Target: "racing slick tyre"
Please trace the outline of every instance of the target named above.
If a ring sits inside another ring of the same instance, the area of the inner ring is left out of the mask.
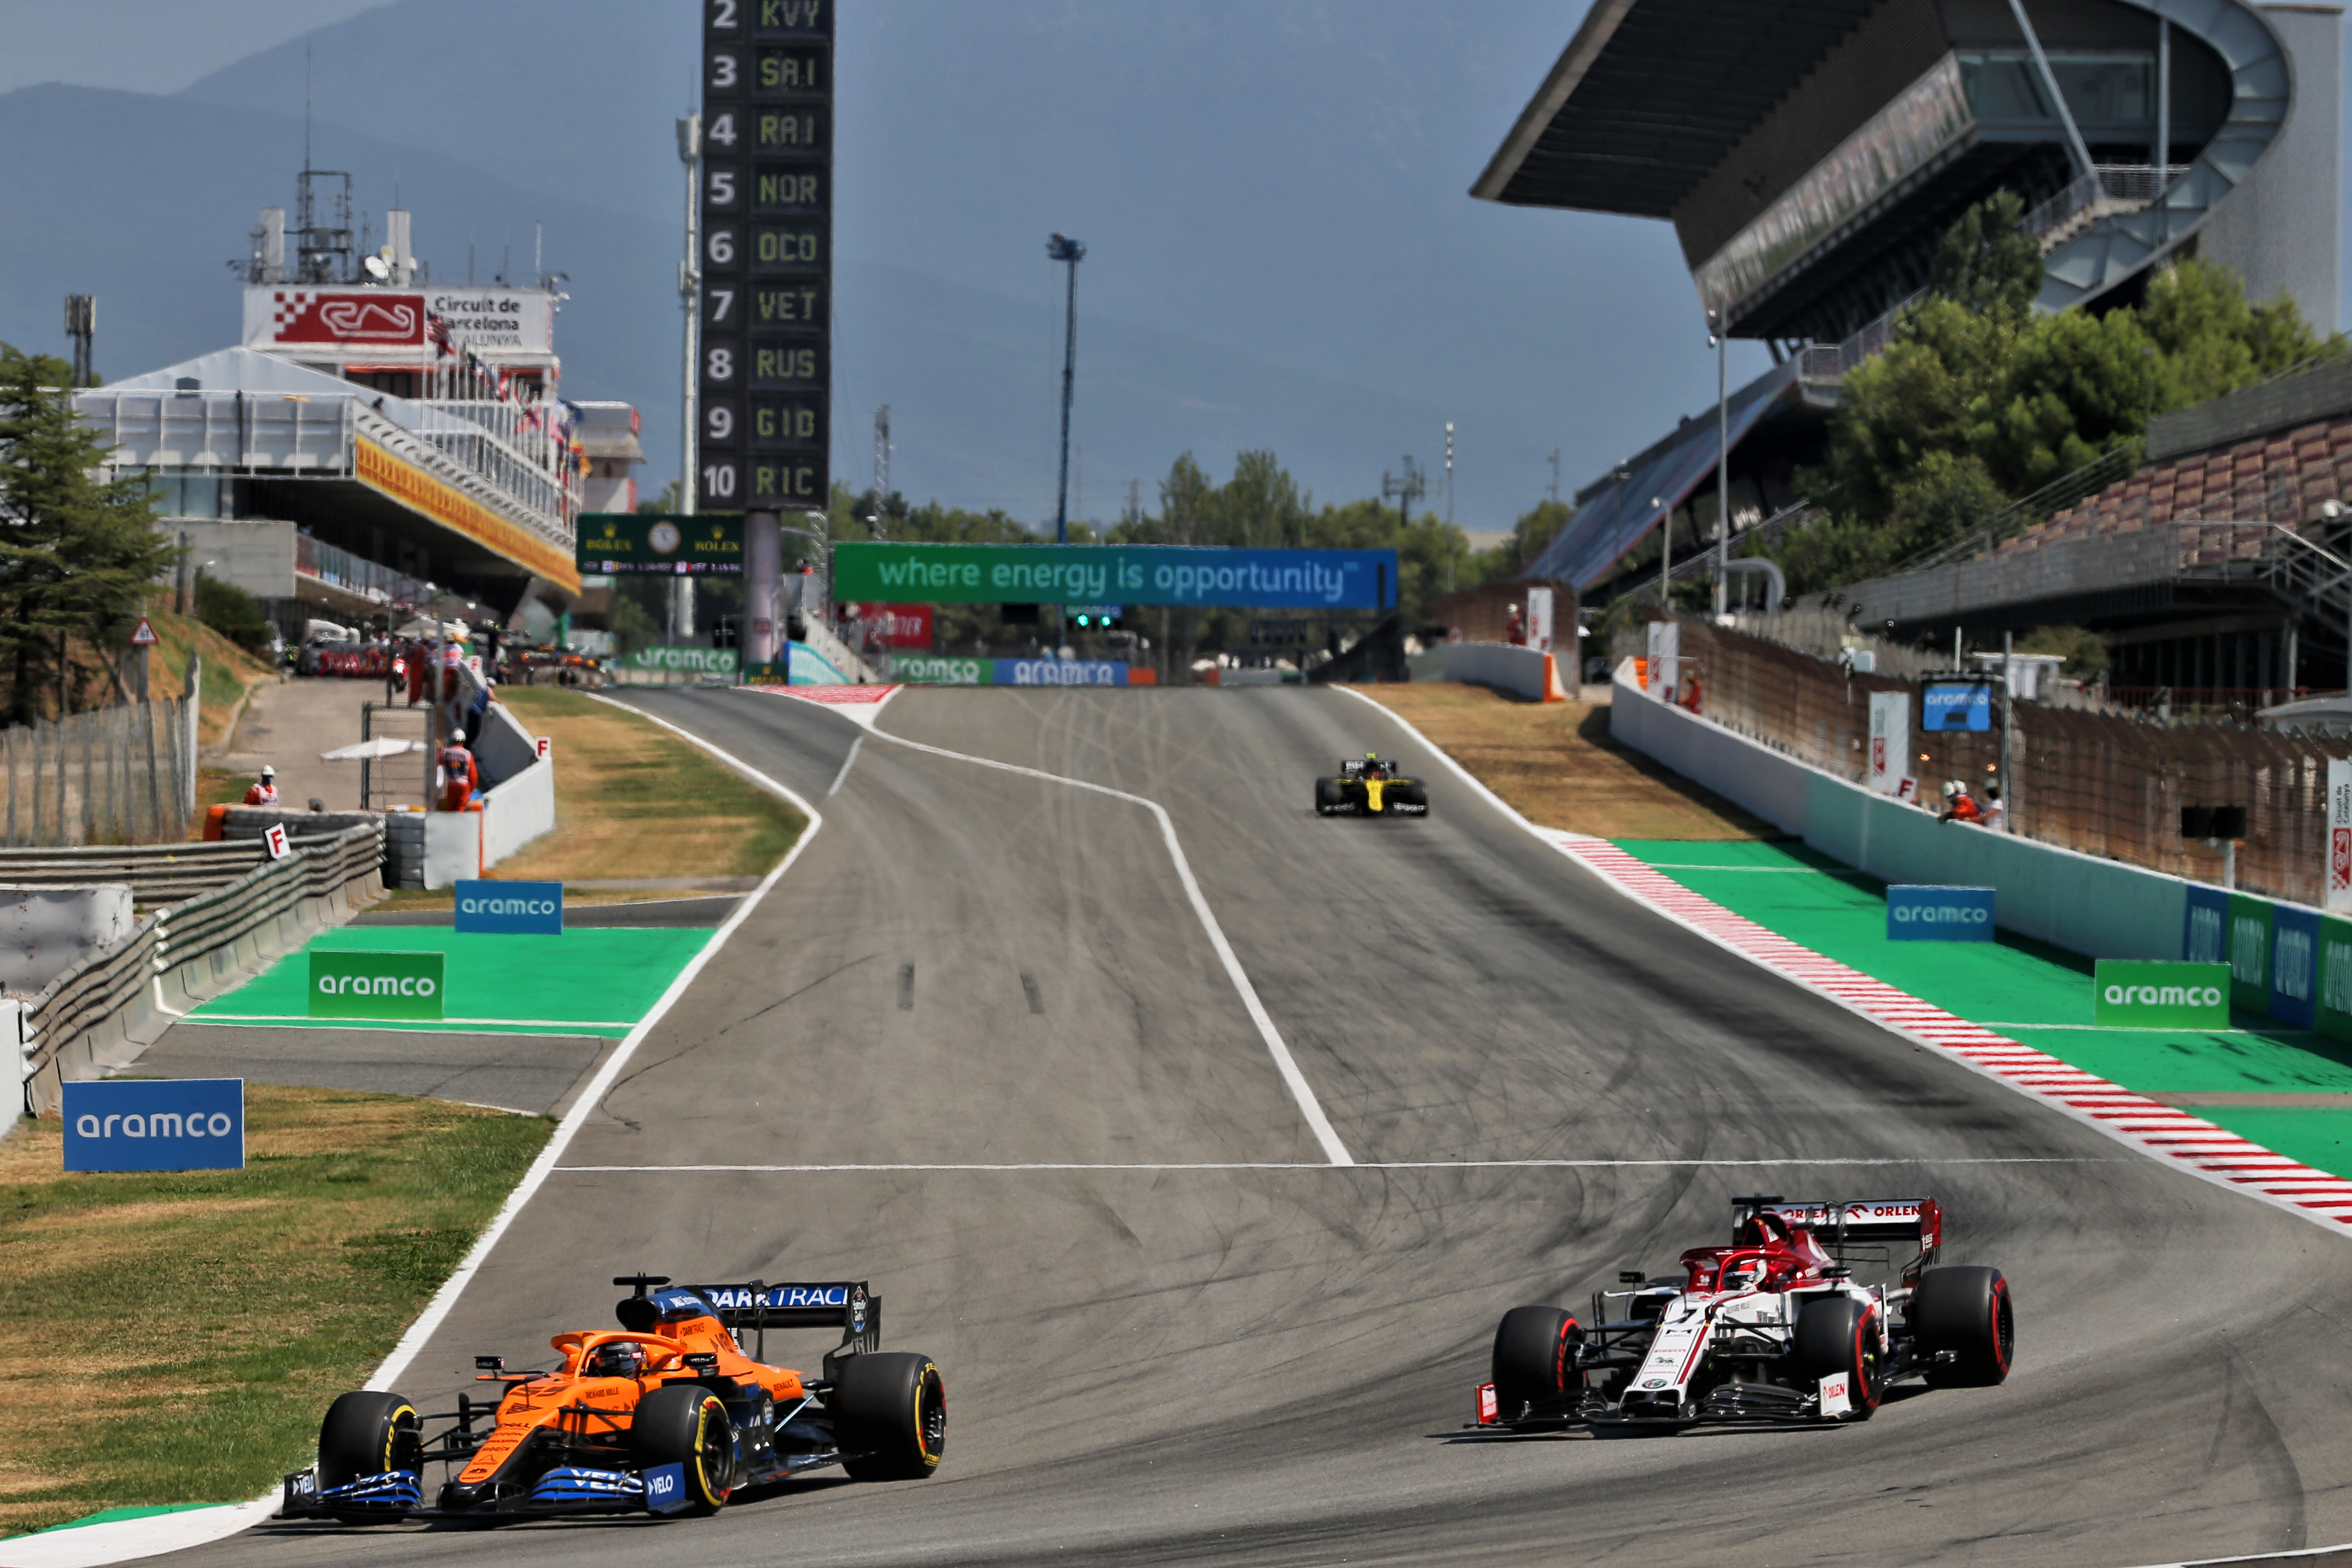
[[[412,1403],[397,1394],[357,1390],[339,1396],[331,1405],[322,1421],[318,1446],[318,1482],[321,1490],[393,1470],[422,1470],[421,1436],[418,1415]]]
[[[1868,1303],[1847,1296],[1834,1296],[1805,1301],[1801,1308],[1792,1338],[1793,1357],[1803,1374],[1815,1379],[1848,1373],[1850,1410],[1846,1420],[1867,1420],[1879,1405],[1885,1390],[1885,1368],[1876,1310]]]
[[[655,1390],[637,1405],[630,1427],[631,1459],[641,1473],[669,1463],[681,1466],[688,1512],[708,1516],[725,1505],[734,1482],[735,1435],[722,1402],[710,1389],[695,1384],[672,1384]]]
[[[901,1352],[864,1352],[842,1361],[829,1401],[837,1442],[845,1455],[845,1470],[856,1481],[887,1481],[927,1478],[936,1469],[943,1456],[946,1416],[942,1377],[937,1366],[925,1355]]]
[[[1328,816],[1339,810],[1345,802],[1339,782],[1336,779],[1323,778],[1316,782],[1316,809],[1318,815]]]
[[[2001,1383],[2009,1373],[2014,1351],[2013,1310],[2006,1279],[1997,1268],[1963,1266],[1931,1268],[1923,1274],[1911,1301],[1910,1319],[1918,1354],[1928,1363],[1928,1382],[1937,1386],[1987,1386]],[[1942,1352],[1950,1352],[1949,1361],[1934,1360]]]
[[[1498,1326],[1493,1344],[1491,1372],[1499,1413],[1504,1420],[1518,1419],[1531,1403],[1559,1399],[1581,1384],[1581,1373],[1574,1371],[1574,1352],[1585,1336],[1571,1314],[1552,1306],[1520,1306],[1507,1312]]]

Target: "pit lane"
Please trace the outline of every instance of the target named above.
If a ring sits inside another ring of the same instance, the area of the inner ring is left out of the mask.
[[[528,1357],[556,1330],[603,1321],[614,1273],[871,1279],[885,1300],[886,1344],[933,1352],[949,1373],[953,1420],[941,1477],[899,1488],[806,1483],[709,1521],[660,1526],[659,1549],[720,1564],[806,1555],[828,1563],[1501,1562],[1622,1554],[1646,1562],[2151,1563],[2352,1539],[2342,1386],[2350,1248],[2313,1226],[2161,1168],[1649,917],[1441,778],[1425,822],[1318,821],[1308,807],[1313,774],[1365,748],[1421,761],[1389,721],[1332,692],[908,691],[882,715],[884,731],[1150,796],[1168,808],[1206,897],[1355,1166],[1328,1164],[1184,899],[1149,814],[1118,801],[891,745],[864,746],[806,855],[654,1033],[405,1380],[434,1408],[464,1386],[476,1351]],[[1643,1440],[1459,1440],[1496,1317],[1517,1300],[1563,1300],[1723,1232],[1730,1194],[1760,1190],[1806,1197],[1937,1194],[1950,1214],[1947,1260],[2001,1264],[2020,1304],[2019,1370],[2002,1389],[1901,1394],[1865,1426]],[[847,721],[778,697],[683,691],[635,698],[815,797],[835,779],[856,735]],[[206,1563],[471,1561],[488,1543],[473,1533],[268,1526],[173,1560]],[[643,1556],[648,1525],[559,1524],[505,1530],[496,1550],[530,1562]]]

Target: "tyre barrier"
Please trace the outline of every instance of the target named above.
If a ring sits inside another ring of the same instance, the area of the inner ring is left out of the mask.
[[[118,859],[165,859],[214,849],[243,854],[251,868],[231,881],[153,910],[131,936],[74,964],[23,1006],[20,1021],[24,1110],[38,1117],[57,1114],[65,1080],[90,1078],[137,1055],[175,1016],[266,963],[297,948],[314,932],[346,921],[383,891],[383,836],[381,825],[368,824],[299,841],[284,859],[251,864],[266,853],[257,842],[110,850]],[[136,868],[129,876],[106,878],[142,886]]]

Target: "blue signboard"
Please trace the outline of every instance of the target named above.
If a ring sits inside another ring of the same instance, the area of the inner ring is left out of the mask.
[[[2229,963],[2228,926],[2229,895],[2220,889],[2191,883],[2186,889],[2187,897],[2182,958],[2185,962],[2223,963]]]
[[[2321,917],[2318,911],[2282,903],[2273,906],[2270,981],[2266,1011],[2272,1018],[2297,1028],[2311,1029],[2316,1026],[2317,965]]]
[[[457,880],[455,885],[457,931],[509,934],[561,934],[562,930],[562,883],[554,882],[478,880]]]
[[[1995,920],[1995,889],[1990,887],[1893,886],[1886,888],[1887,938],[1894,941],[1992,942]]]
[[[1973,681],[1929,681],[1923,686],[1923,730],[1928,731],[1986,731],[1990,729],[1990,685]]]
[[[163,1171],[243,1168],[246,1163],[243,1079],[216,1079],[66,1081],[63,1085],[63,1168],[69,1172]]]

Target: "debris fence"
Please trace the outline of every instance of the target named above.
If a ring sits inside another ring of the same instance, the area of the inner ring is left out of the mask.
[[[2284,732],[2228,721],[2164,721],[2152,711],[2131,715],[2081,711],[2020,700],[2012,704],[2011,779],[2000,779],[2002,737],[1998,718],[1990,731],[1924,733],[1919,728],[1918,681],[1846,671],[1839,664],[1695,618],[1678,616],[1682,670],[1696,673],[1702,715],[1814,766],[1860,784],[1867,777],[1870,693],[1900,690],[1912,694],[1909,770],[1928,806],[1937,806],[1945,780],[2002,784],[2011,831],[2067,848],[2216,884],[2222,878],[2221,853],[2179,835],[2184,806],[2242,806],[2248,829],[2235,858],[2238,888],[2308,905],[2320,904],[2327,846],[2326,806],[2326,763],[2352,755],[2352,739]]]
[[[0,807],[0,842],[10,847],[167,843],[186,839],[196,816],[194,706],[188,699],[167,697],[99,709],[0,731],[0,768],[5,768],[5,807]]]

